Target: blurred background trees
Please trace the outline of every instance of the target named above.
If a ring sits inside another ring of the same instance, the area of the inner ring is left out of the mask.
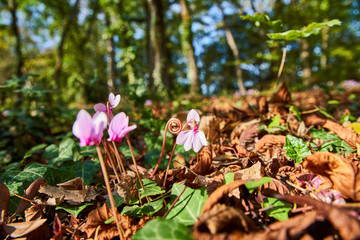
[[[214,0],[131,0],[57,0],[1,0],[0,37],[0,83],[4,84],[6,80],[24,76],[29,76],[23,83],[30,88],[36,86],[55,92],[47,100],[55,102],[60,101],[67,104],[75,100],[85,102],[102,100],[108,91],[124,92],[120,89],[137,89],[138,94],[144,93],[164,99],[175,98],[182,93],[199,94],[217,94],[223,91],[232,92],[238,90],[243,95],[248,88],[266,89],[275,81],[282,54],[282,45],[267,45],[267,33],[278,31],[282,32],[292,29],[299,29],[311,23],[335,19],[342,21],[342,25],[321,31],[319,35],[291,42],[287,46],[287,57],[282,80],[299,87],[309,87],[329,81],[338,82],[347,79],[358,79],[360,74],[359,67],[360,55],[359,30],[359,1],[341,0],[265,0],[224,1]],[[281,19],[283,24],[275,29],[263,23],[244,20],[242,15],[267,14],[271,20]]]

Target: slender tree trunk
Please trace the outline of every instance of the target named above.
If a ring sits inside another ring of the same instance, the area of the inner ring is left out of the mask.
[[[327,67],[327,53],[329,37],[329,28],[325,28],[321,31],[322,41],[321,45],[322,51],[321,51],[322,53],[320,59],[320,67],[322,71],[325,71]],[[326,21],[327,21],[327,19],[323,20]]]
[[[151,36],[151,30],[152,26],[151,21],[152,23],[152,18],[149,5],[147,0],[145,7],[147,15],[146,35],[147,59],[147,65],[149,77],[148,78],[148,85],[149,89],[153,90],[154,86],[154,80],[153,76],[154,66],[154,49],[152,45]]]
[[[109,90],[112,91],[114,90],[114,86],[116,71],[115,49],[115,47],[114,38],[112,34],[111,36],[108,37],[106,42],[107,44],[107,54],[108,52],[107,61],[107,85]],[[105,13],[105,15],[106,27],[109,28],[111,24],[109,16]]]
[[[237,82],[240,92],[241,96],[246,94],[246,90],[244,86],[244,83],[242,74],[242,70],[240,67],[240,57],[238,49],[233,35],[229,26],[227,22],[226,16],[222,7],[220,3],[218,1],[217,4],[222,13],[226,36],[227,43],[229,46],[232,52],[234,59],[236,63],[235,66]]]
[[[17,77],[21,77],[23,74],[23,63],[24,65],[23,57],[21,49],[21,36],[17,22],[18,22],[17,16],[16,13],[17,9],[17,5],[16,0],[9,0],[9,9],[12,19],[11,24],[11,28],[16,40],[15,48],[16,58],[16,75]]]
[[[198,70],[195,57],[194,48],[192,43],[191,18],[190,11],[186,0],[180,0],[181,10],[181,16],[182,20],[181,27],[181,40],[183,52],[187,59],[187,63],[188,71],[187,76],[190,82],[190,94],[195,95],[199,93],[200,89],[198,75]]]
[[[308,40],[304,38],[305,39],[300,39],[300,43],[301,49],[300,57],[302,61],[302,67],[303,65],[302,72],[302,73],[305,85],[308,86],[311,84],[311,77],[312,73],[311,69],[310,58],[309,44]]]
[[[151,74],[154,81],[155,90],[159,90],[165,87],[168,91],[171,86],[168,75],[168,68],[166,58],[166,41],[164,21],[163,20],[164,16],[162,2],[161,0],[147,0],[150,15],[149,20],[150,21],[149,28],[149,34],[151,45],[151,50],[153,54],[149,56],[153,59],[149,62],[153,62],[152,70]]]
[[[62,32],[59,44],[57,48],[57,57],[55,67],[55,72],[54,76],[59,99],[60,99],[60,90],[62,85],[61,82],[62,68],[63,64],[64,52],[64,45],[69,32],[75,18],[77,16],[79,4],[80,0],[76,0],[72,8],[65,24]]]

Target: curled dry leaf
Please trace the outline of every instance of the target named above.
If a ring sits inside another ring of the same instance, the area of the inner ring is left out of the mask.
[[[207,174],[211,171],[212,167],[212,147],[213,146],[209,145],[203,148],[199,154],[199,160],[194,167],[191,168],[191,170],[198,174],[202,175],[206,175]]]
[[[274,178],[273,177],[271,182],[267,182],[262,185],[260,189],[263,191],[267,189],[270,189],[277,192],[282,195],[286,195],[291,193],[290,192],[288,188],[283,182],[278,180]]]
[[[273,135],[269,134],[264,136],[256,143],[255,147],[256,151],[260,153],[264,153],[267,149],[271,148],[278,147],[282,148],[285,144],[285,141],[286,137],[281,135]]]
[[[306,157],[302,165],[314,173],[327,177],[332,181],[334,189],[339,190],[343,197],[352,199],[356,200],[360,200],[360,173],[357,165],[350,161],[334,153],[324,152],[318,152],[313,154]]]
[[[247,233],[256,231],[260,228],[247,216],[246,216],[242,210],[223,204],[219,204],[214,205],[210,210],[200,215],[197,222],[194,226],[194,231],[193,235],[195,239],[202,239],[210,237],[209,235],[213,235],[215,239],[217,234],[231,233],[235,230],[241,231]]]
[[[323,126],[325,123],[326,121],[327,120],[319,117],[315,114],[310,114],[312,115],[303,116],[302,118],[304,122],[307,127],[311,126],[315,126],[318,125]]]
[[[26,221],[32,221],[40,219],[43,217],[43,213],[42,208],[41,206],[35,204],[25,210],[25,217]]]
[[[215,140],[219,133],[219,129],[220,127],[218,119],[217,120],[216,116],[202,116],[200,122],[199,126],[199,130],[203,131],[208,140],[213,141]]]
[[[111,218],[114,218],[113,214],[110,208],[104,203],[100,208],[95,209],[89,213],[85,223],[79,229],[87,234],[88,238],[94,235],[94,234],[99,225],[100,227],[99,235],[97,239],[102,240],[108,239],[112,239],[118,235],[117,227],[114,221],[108,224],[105,223],[105,221]],[[127,216],[122,216],[118,213],[118,219],[121,224],[123,229],[129,229],[131,224],[130,223],[131,219]]]
[[[274,103],[290,104],[291,102],[291,94],[288,89],[286,84],[284,83],[283,82],[279,89],[272,97],[271,102]]]
[[[258,179],[262,177],[261,170],[261,163],[259,162],[256,163],[251,166],[251,167],[239,170],[235,172],[234,177],[235,180],[245,180],[254,179]]]
[[[25,236],[31,232],[35,230],[45,223],[47,219],[38,219],[40,220],[21,222],[15,223],[3,224],[2,226],[5,232],[13,238],[22,237],[20,236]]]
[[[238,187],[239,187],[247,182],[246,180],[237,180],[233,182],[228,184],[223,185],[215,190],[209,197],[206,201],[201,212],[204,213],[210,210],[215,204],[219,202],[219,201],[222,197],[227,195],[234,189]]]
[[[83,190],[84,188],[84,183],[82,178],[80,177],[76,177],[78,178],[72,179],[63,183],[57,184],[57,186],[67,188],[65,189],[72,190]]]
[[[0,182],[0,225],[4,222],[6,214],[7,214],[9,203],[10,198],[10,194],[8,189],[6,185],[4,183]]]
[[[38,178],[28,187],[23,195],[23,197],[29,200],[31,200],[38,194],[40,187],[46,184],[46,181],[42,178]],[[15,212],[17,214],[23,212],[28,206],[30,202],[23,199],[20,199],[19,204]]]
[[[349,214],[348,212],[341,208],[334,206],[328,204],[308,197],[302,196],[293,196],[285,195],[283,196],[279,195],[275,196],[281,200],[282,200],[301,205],[305,205],[312,206],[317,210],[318,215],[322,215],[326,217],[326,218],[332,225],[339,234],[342,239],[360,239],[360,221],[354,217]],[[324,230],[320,232],[325,232]]]

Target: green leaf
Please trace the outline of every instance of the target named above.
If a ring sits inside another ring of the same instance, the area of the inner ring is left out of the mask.
[[[336,105],[340,104],[341,103],[337,100],[330,100],[326,103]]]
[[[281,221],[287,220],[288,218],[288,212],[292,209],[292,205],[290,203],[279,200],[275,198],[268,197],[263,199],[263,208],[267,208],[271,207],[270,209],[266,210],[266,214],[267,212],[268,216],[273,217],[278,220]]]
[[[321,30],[327,27],[331,27],[336,25],[340,25],[341,23],[339,20],[335,19],[330,21],[320,23],[314,22],[308,25],[302,29],[300,30],[290,30],[285,32],[277,33],[271,33],[267,34],[270,39],[284,41],[290,42],[291,41],[297,40],[301,38],[306,38],[312,35],[316,35],[320,33]]]
[[[44,144],[40,144],[38,145],[37,145],[33,147],[28,151],[25,154],[23,158],[23,160],[32,156],[33,154],[38,152],[45,148],[48,145]]]
[[[141,186],[138,182],[138,187],[140,195],[141,193],[141,198],[143,198],[147,196],[153,196],[165,193],[165,190],[162,190],[161,187],[157,186],[156,182],[153,181],[149,179],[144,178],[142,181],[144,185],[144,189],[143,190]]]
[[[224,176],[224,183],[227,184],[228,184],[234,181],[234,175],[236,175],[232,172],[228,172],[230,173],[226,173]]]
[[[253,193],[255,189],[256,189],[261,186],[265,183],[271,182],[273,180],[269,177],[262,177],[261,179],[257,180],[255,180],[248,182],[245,183],[246,188],[248,189],[250,193]]]
[[[44,178],[49,185],[55,185],[59,183],[64,182],[71,179],[75,177],[75,172],[63,170],[48,165],[44,165],[39,163],[33,162],[26,166],[23,171],[17,170],[10,170],[2,174],[3,179],[8,182],[20,182],[27,181],[32,182],[36,180],[36,179],[40,177]]]
[[[311,151],[308,148],[309,143],[305,143],[300,139],[290,135],[287,135],[286,138],[286,143],[284,147],[284,150],[288,151],[287,152],[286,156],[290,157],[290,158],[295,160],[295,163],[301,163],[304,158],[309,155],[311,155]]]
[[[59,155],[59,149],[57,145],[56,144],[52,144],[46,147],[42,157],[42,159],[50,159],[57,158]]]
[[[61,203],[60,205],[56,206],[56,210],[61,209],[65,210],[66,211],[71,214],[73,214],[76,219],[78,215],[81,211],[82,211],[88,206],[95,204],[93,203],[86,203],[82,205],[78,206],[73,206],[66,203]]]
[[[276,127],[280,125],[280,119],[281,119],[280,115],[276,115],[273,119],[272,121],[268,126],[269,129]]]
[[[125,202],[124,198],[118,195],[113,195],[114,200],[116,208],[117,207],[118,207],[124,203],[125,203]],[[110,199],[109,201],[108,199],[107,204],[110,208],[111,206]]]
[[[71,160],[73,157],[73,153],[72,149],[73,149],[75,143],[71,138],[67,138],[62,141],[59,146],[59,157],[62,161],[65,160]]]
[[[148,216],[152,216],[153,215],[160,210],[163,206],[163,199],[159,199],[159,200],[144,204],[145,205],[140,206],[136,205],[130,206],[125,206],[122,211],[121,214],[121,215],[125,215],[129,216],[133,218],[141,218],[146,215]]]
[[[119,151],[123,154],[124,154],[125,158],[130,159],[132,159],[132,157],[130,149],[127,145],[122,145],[124,146],[119,147]],[[137,149],[133,148],[134,156],[136,156],[139,151]]]
[[[96,173],[100,169],[100,165],[99,161],[90,161],[86,160],[88,161],[80,162],[81,161],[75,162],[75,175],[76,177],[80,177],[83,179],[84,185],[89,185],[93,179]]]
[[[208,197],[207,196],[207,192],[205,186],[200,189],[192,189],[187,187],[179,198],[177,202],[166,217],[166,219],[175,219],[179,222],[187,226],[193,225],[197,220],[197,218],[200,214],[203,206]],[[180,195],[185,186],[180,184],[174,184],[172,190],[171,195],[175,198]],[[171,203],[169,203],[167,207],[170,207]]]
[[[192,240],[191,234],[189,230],[186,226],[182,224],[177,221],[168,219],[163,219],[157,218],[159,219],[154,219],[147,222],[144,227],[137,231],[135,235],[131,236],[133,240]]]

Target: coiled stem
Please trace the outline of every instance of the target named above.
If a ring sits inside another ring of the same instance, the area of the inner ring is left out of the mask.
[[[169,119],[165,127],[163,142],[161,151],[159,159],[155,168],[153,172],[150,177],[150,178],[154,177],[155,174],[160,164],[163,154],[165,146],[166,140],[166,136],[167,130],[171,131],[169,132],[175,135],[179,134],[182,130],[182,124],[180,120],[176,118],[172,118],[170,119]]]

